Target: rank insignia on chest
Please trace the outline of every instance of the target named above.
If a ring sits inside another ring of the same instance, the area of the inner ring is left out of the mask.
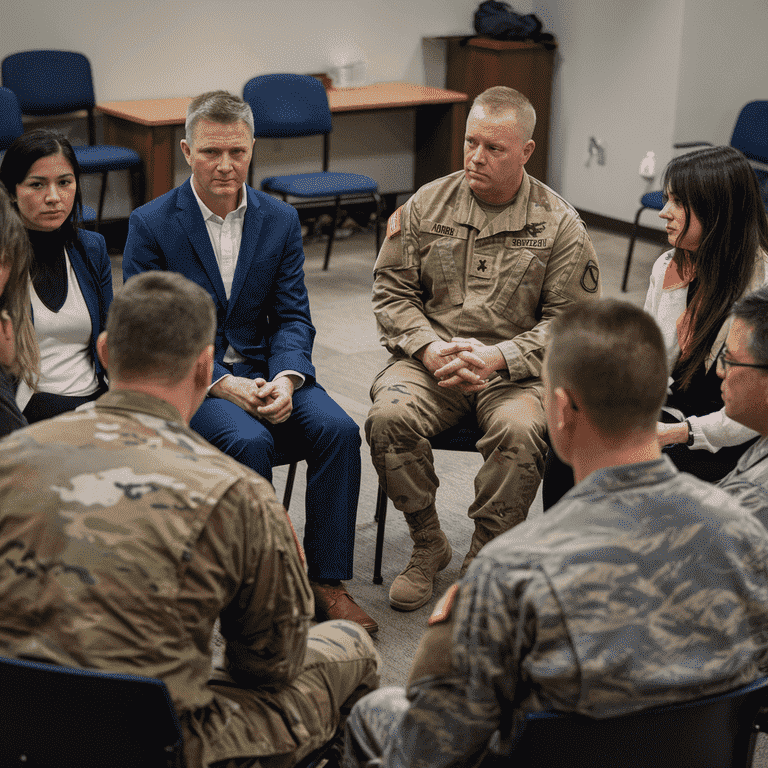
[[[469,274],[474,277],[489,279],[495,275],[496,269],[496,260],[493,255],[479,254],[476,253],[471,256],[472,261],[469,266]]]

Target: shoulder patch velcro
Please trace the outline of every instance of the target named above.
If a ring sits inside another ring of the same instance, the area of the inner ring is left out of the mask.
[[[455,599],[459,589],[458,583],[454,583],[444,594],[437,603],[428,621],[428,625],[431,626],[444,622],[449,618],[452,611]]]
[[[403,206],[400,206],[389,218],[388,220],[386,237],[391,238],[397,235],[401,232],[401,214]]]

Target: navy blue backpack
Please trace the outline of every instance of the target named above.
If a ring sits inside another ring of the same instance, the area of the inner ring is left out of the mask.
[[[501,40],[531,40],[545,43],[553,41],[553,36],[547,33],[542,33],[542,21],[534,14],[521,15],[516,13],[508,3],[495,0],[484,0],[478,7],[474,16],[474,28],[477,34]]]

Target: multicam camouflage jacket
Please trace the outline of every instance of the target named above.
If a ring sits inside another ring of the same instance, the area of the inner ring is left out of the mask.
[[[311,591],[287,517],[268,482],[214,448],[183,424],[174,407],[147,395],[119,391],[105,394],[93,407],[18,430],[0,443],[0,655],[162,678],[184,723],[189,765],[198,766],[246,754],[255,756],[283,753],[295,748],[291,720],[270,704],[271,691],[294,680],[302,668],[314,606]],[[226,647],[226,669],[213,674],[226,683],[215,692],[210,687],[213,627],[218,617]],[[234,694],[240,687],[260,690],[248,712]],[[234,698],[220,692],[230,685]]]
[[[385,752],[383,766],[465,767],[498,730],[504,739],[514,732],[516,716],[522,711],[554,708],[601,718],[735,688],[764,674],[768,660],[768,530],[723,490],[678,472],[666,457],[655,461],[597,471],[580,483],[544,516],[524,522],[487,545],[474,560],[456,592],[452,610],[438,609],[416,657],[407,692],[410,705]]]

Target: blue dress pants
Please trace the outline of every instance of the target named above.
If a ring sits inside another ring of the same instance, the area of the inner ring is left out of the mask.
[[[310,579],[351,579],[353,574],[353,557],[356,515],[360,485],[361,463],[360,452],[361,440],[359,427],[325,391],[319,384],[307,382],[293,393],[293,412],[287,421],[276,425],[255,418],[233,403],[219,398],[207,397],[191,421],[190,426],[213,445],[272,482],[272,467],[300,460],[307,460],[306,518],[303,542],[307,558]]]

